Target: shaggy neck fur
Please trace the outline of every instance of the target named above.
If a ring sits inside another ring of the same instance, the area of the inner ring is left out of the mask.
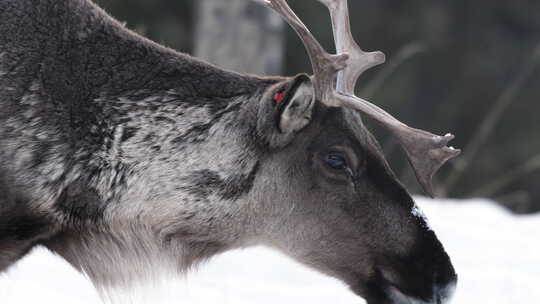
[[[4,108],[0,113],[0,167],[3,179],[21,187],[9,190],[19,206],[27,206],[24,217],[40,216],[49,220],[32,232],[28,246],[41,242],[86,273],[99,286],[126,285],[136,280],[153,278],[161,271],[183,271],[194,263],[230,247],[243,246],[249,241],[249,217],[245,213],[246,196],[257,173],[260,155],[253,139],[257,111],[256,104],[268,87],[284,79],[265,79],[228,72],[160,46],[129,31],[87,0],[55,1],[8,0],[0,2],[0,97]],[[229,224],[235,217],[243,217],[245,226]],[[19,208],[4,212],[15,214]]]

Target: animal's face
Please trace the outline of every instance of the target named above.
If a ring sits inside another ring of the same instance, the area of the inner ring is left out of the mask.
[[[270,128],[269,120],[277,126],[272,135],[266,132],[267,143],[273,148],[261,165],[261,174],[256,182],[255,189],[264,202],[267,224],[262,231],[270,245],[277,247],[302,262],[345,281],[354,292],[367,299],[369,303],[407,303],[411,298],[428,303],[438,303],[449,296],[456,280],[456,275],[449,259],[442,246],[428,226],[410,196],[393,174],[380,150],[378,143],[364,126],[358,114],[352,110],[327,107],[315,99],[308,79],[301,77],[281,88],[274,88],[280,95],[270,92],[273,100],[264,102],[278,102],[269,108],[271,112],[259,112],[271,118],[261,125]]]

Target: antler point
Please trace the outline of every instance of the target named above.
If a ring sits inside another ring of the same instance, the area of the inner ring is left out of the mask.
[[[380,51],[376,51],[371,53],[372,59],[372,61],[378,63],[376,64],[381,64],[385,62],[386,61],[386,57],[384,53]]]

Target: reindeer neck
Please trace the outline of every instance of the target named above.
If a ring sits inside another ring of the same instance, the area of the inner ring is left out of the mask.
[[[226,71],[188,56],[158,45],[128,30],[90,2],[81,0],[65,1],[47,0],[31,5],[30,0],[4,2],[0,4],[0,64],[2,96],[7,110],[0,114],[0,122],[10,121],[9,127],[0,132],[16,132],[28,137],[30,144],[12,149],[28,151],[13,172],[30,168],[36,176],[32,193],[51,192],[51,203],[62,193],[77,194],[90,192],[101,201],[124,200],[136,196],[150,201],[161,195],[173,200],[175,191],[182,190],[195,199],[220,200],[234,200],[243,194],[257,166],[257,158],[244,139],[250,133],[242,115],[252,115],[251,106],[257,102],[264,89],[280,80],[276,78],[263,78]],[[130,193],[127,189],[134,183],[142,183],[145,193]],[[101,212],[98,205],[96,210],[85,211],[81,216]],[[157,179],[171,182],[158,184]]]

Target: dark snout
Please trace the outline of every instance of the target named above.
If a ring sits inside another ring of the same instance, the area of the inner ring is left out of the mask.
[[[367,299],[369,304],[401,304],[412,303],[441,304],[449,302],[455,289],[457,281],[457,276],[449,257],[433,232],[427,229],[420,234],[412,253],[405,256],[389,256],[379,263],[375,278],[376,284],[371,284],[374,288],[368,291],[371,295]]]

